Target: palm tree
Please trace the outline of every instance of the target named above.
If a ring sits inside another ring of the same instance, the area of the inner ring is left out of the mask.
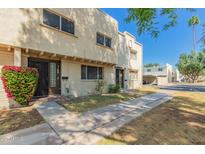
[[[193,47],[194,52],[195,50],[195,25],[199,24],[200,22],[199,17],[195,16],[193,16],[188,20],[188,24],[191,28],[192,26],[192,33]]]

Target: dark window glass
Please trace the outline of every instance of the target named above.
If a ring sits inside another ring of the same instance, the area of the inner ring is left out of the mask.
[[[111,39],[106,37],[105,38],[105,44],[106,46],[111,48]]]
[[[98,77],[99,79],[103,79],[103,69],[104,68],[100,67],[98,69]]]
[[[158,71],[162,71],[164,69],[160,68],[159,67]]]
[[[55,29],[60,29],[60,16],[59,16],[48,11],[44,9],[43,12],[43,23],[52,27],[57,28]]]
[[[104,45],[104,36],[98,33],[97,34],[97,43]]]
[[[87,66],[87,79],[97,79],[97,67],[89,66]]]
[[[66,19],[62,17],[61,20],[61,30],[69,33],[74,34],[74,23],[73,22]]]
[[[81,79],[86,79],[86,65],[81,65]]]
[[[151,69],[147,69],[147,72],[151,72]]]

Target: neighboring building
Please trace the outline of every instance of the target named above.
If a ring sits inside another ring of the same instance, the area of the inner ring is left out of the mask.
[[[142,58],[142,46],[140,43],[136,42],[136,38],[134,36],[127,32],[122,32],[124,33],[119,32],[119,40],[118,57],[118,61],[116,67],[116,83],[120,85],[123,89],[127,90],[128,89],[135,89],[141,86],[142,84],[142,75],[143,65]]]
[[[127,89],[135,89],[141,86],[142,82],[142,46],[138,43],[132,35],[126,32],[122,33],[118,32],[118,23],[115,19],[104,13],[98,9],[78,9],[62,8],[60,9],[0,9],[0,66],[5,65],[26,66],[38,68],[40,76],[38,86],[35,95],[40,96],[48,95],[52,94],[71,95],[76,97],[95,93],[96,84],[98,79],[103,79],[105,83],[106,90],[109,84],[121,84],[121,87]],[[0,96],[3,90],[0,86]]]
[[[181,82],[182,78],[182,76],[179,71],[179,70],[175,68],[175,69],[172,70],[172,82]]]
[[[173,82],[172,74],[173,72],[172,65],[168,64],[164,65],[166,66],[162,66],[146,67],[144,68],[143,81],[144,84],[152,84],[161,85],[165,85],[169,83]]]

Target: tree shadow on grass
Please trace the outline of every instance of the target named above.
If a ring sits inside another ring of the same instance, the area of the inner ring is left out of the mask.
[[[190,98],[184,97],[174,97],[173,100],[161,105],[158,107],[146,113],[142,116],[134,120],[127,124],[101,142],[103,144],[113,144],[117,143],[134,144],[173,144],[171,145],[180,144],[205,144],[205,113],[204,111],[205,107],[205,103],[203,99],[200,102]]]

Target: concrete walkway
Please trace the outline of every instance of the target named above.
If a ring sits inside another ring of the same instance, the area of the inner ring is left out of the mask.
[[[41,145],[45,145],[51,144],[55,145],[58,144],[62,144],[63,142],[57,135],[49,126],[48,124],[44,123],[45,124],[40,124],[33,127],[19,130],[3,135],[0,136],[0,144],[3,145]]]
[[[47,122],[54,130],[58,134],[65,144],[94,144],[104,138],[102,137],[108,136],[113,132],[118,129],[124,124],[129,122],[133,119],[139,116],[157,106],[171,99],[170,95],[163,93],[154,93],[156,94],[151,94],[132,100],[114,105],[110,105],[105,107],[90,111],[80,115],[77,115],[67,110],[61,106],[54,102],[49,102],[41,105],[36,108],[39,112]]]

